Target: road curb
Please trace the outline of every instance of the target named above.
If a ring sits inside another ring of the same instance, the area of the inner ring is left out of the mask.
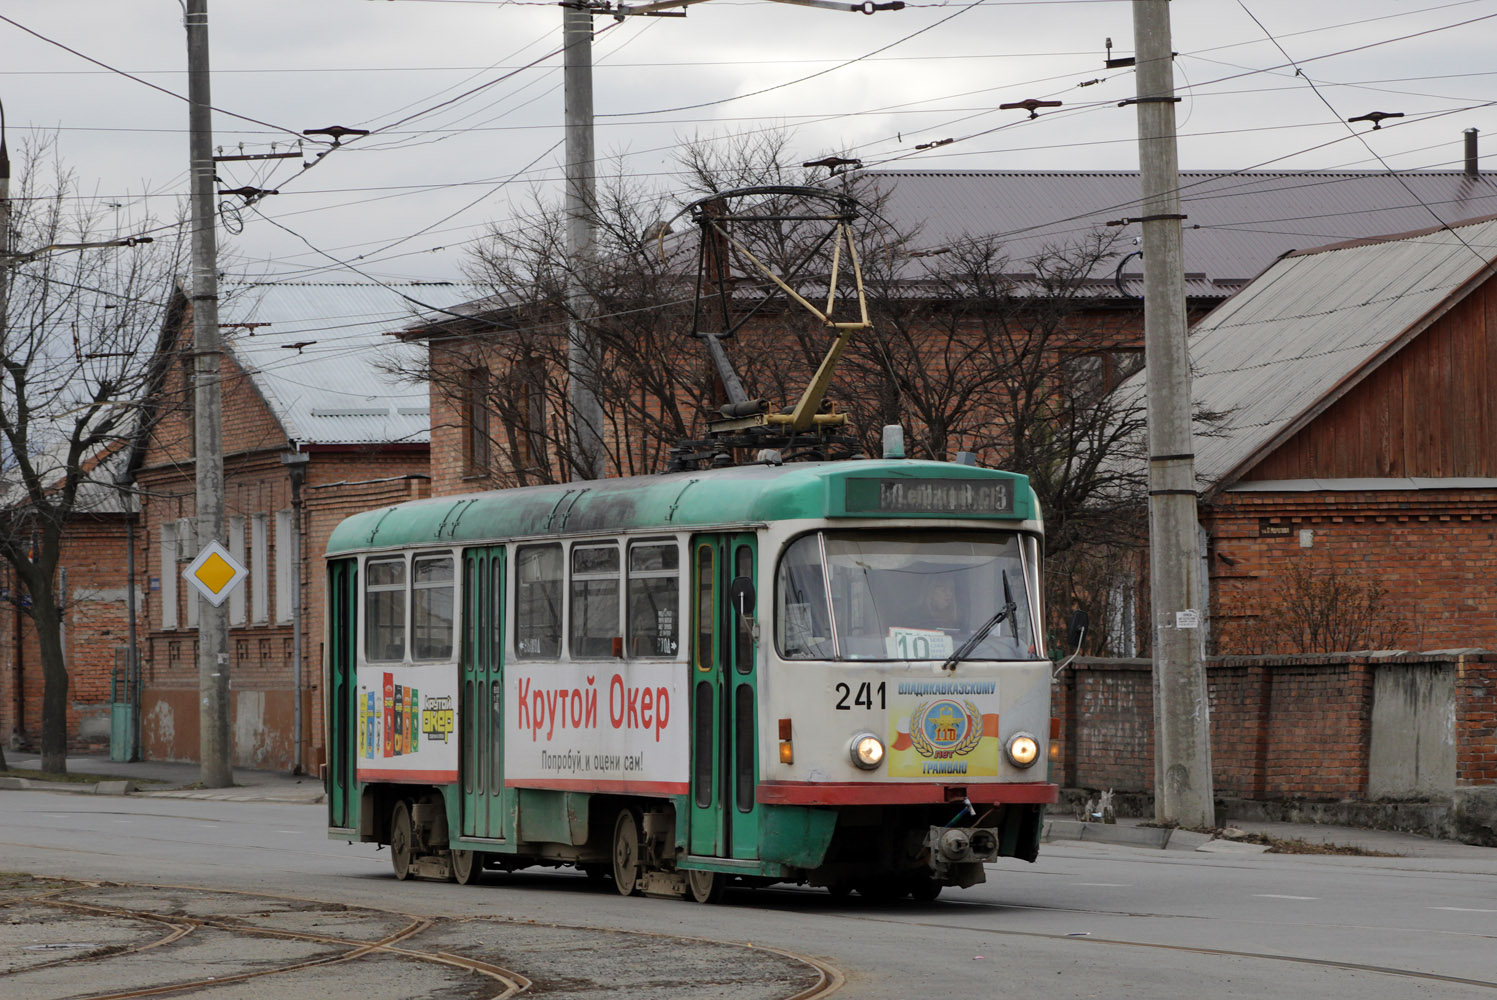
[[[325,793],[319,790],[312,794],[285,794],[272,791],[256,791],[254,786],[237,786],[226,789],[196,789],[165,786],[140,786],[135,779],[110,779],[93,782],[59,782],[0,775],[0,790],[25,790],[63,792],[72,794],[175,798],[192,798],[219,801],[255,802],[317,805],[325,802]]]
[[[1152,827],[1099,823],[1085,823],[1074,820],[1055,819],[1046,822],[1042,836],[1043,840],[1075,840],[1097,843],[1106,843],[1154,849],[1165,849],[1174,831],[1166,827]]]

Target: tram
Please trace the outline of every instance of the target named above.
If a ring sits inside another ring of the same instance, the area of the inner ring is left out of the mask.
[[[1057,800],[1045,768],[1055,734],[1041,605],[1042,517],[1026,476],[957,464],[892,458],[737,467],[496,491],[399,504],[350,516],[332,534],[327,551],[326,671],[330,838],[388,845],[395,873],[476,882],[486,869],[573,865],[623,892],[717,900],[725,885],[793,882],[879,897],[933,898],[945,887],[983,882],[985,861],[1036,858],[1044,806]]]

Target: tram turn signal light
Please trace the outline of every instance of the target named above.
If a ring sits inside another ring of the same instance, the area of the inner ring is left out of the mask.
[[[1037,740],[1030,734],[1021,732],[1016,734],[1009,739],[1006,748],[1007,755],[1013,764],[1022,768],[1027,768],[1035,763],[1039,755],[1039,746]]]
[[[782,764],[793,764],[794,760],[792,741],[786,740],[779,743],[779,759]]]

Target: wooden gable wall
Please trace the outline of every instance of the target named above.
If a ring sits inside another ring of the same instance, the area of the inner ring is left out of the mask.
[[[1424,477],[1497,477],[1497,319],[1497,278],[1490,278],[1353,389],[1241,478],[1245,481],[1348,478]]]

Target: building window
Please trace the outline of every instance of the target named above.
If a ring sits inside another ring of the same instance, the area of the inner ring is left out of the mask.
[[[229,553],[243,566],[245,559],[246,531],[246,519],[242,516],[231,516],[228,520]],[[241,585],[235,587],[229,597],[229,623],[235,626],[243,626],[246,621],[246,609],[245,588]]]
[[[615,544],[600,546],[575,546],[572,551],[570,619],[570,651],[573,658],[594,658],[614,655],[614,639],[619,636],[620,603],[619,574],[619,551]]]
[[[177,526],[173,521],[160,524],[160,625],[162,629],[176,629],[178,625],[177,581],[179,572]]]
[[[262,513],[251,516],[251,556],[250,575],[251,597],[251,621],[256,624],[265,624],[268,620],[268,551],[269,547],[268,530],[268,515]]]
[[[412,591],[413,660],[444,660],[451,657],[453,648],[454,622],[454,559],[450,556],[420,557],[413,560],[412,573]]]
[[[515,630],[517,659],[552,659],[559,656],[562,632],[562,588],[563,566],[561,546],[556,544],[517,547],[515,558]]]
[[[679,549],[675,542],[653,543],[635,543],[630,546],[627,596],[629,626],[627,636],[629,655],[637,657],[675,657],[679,641]]]
[[[464,399],[465,451],[466,455],[467,475],[476,476],[488,472],[490,464],[490,415],[488,401],[489,375],[485,369],[472,369],[465,372]]]
[[[176,532],[178,545],[177,550],[178,562],[184,564],[189,563],[196,557],[198,549],[194,519],[178,518]],[[186,628],[197,628],[199,619],[199,594],[190,587],[185,591],[186,601]],[[184,566],[178,565],[174,571],[174,576],[179,576]]]
[[[405,657],[405,599],[406,567],[403,559],[370,560],[366,565],[365,608],[366,627],[365,646],[366,658],[372,661],[399,661]]]
[[[547,461],[546,434],[547,418],[544,367],[538,359],[528,359],[518,364],[515,391],[517,401],[516,424],[514,439],[516,466],[522,469],[538,469],[544,467]]]
[[[290,622],[292,617],[292,589],[295,583],[296,568],[292,565],[292,510],[282,510],[275,513],[275,619],[277,623]]]

